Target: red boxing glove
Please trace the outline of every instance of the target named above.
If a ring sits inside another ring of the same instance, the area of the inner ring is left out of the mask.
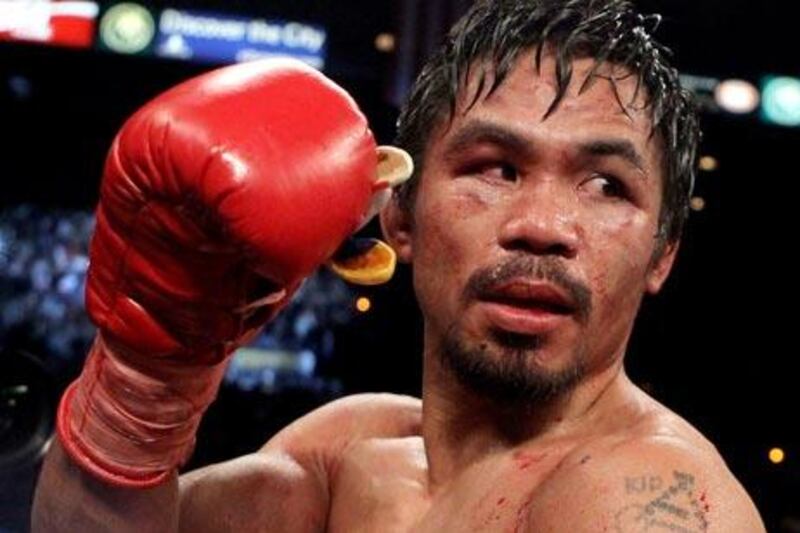
[[[342,242],[370,215],[372,197],[386,195],[387,181],[378,182],[376,145],[365,119],[351,97],[317,71],[291,60],[267,60],[219,69],[179,85],[151,101],[129,119],[115,139],[106,162],[87,282],[87,311],[99,330],[81,376],[68,388],[59,406],[57,430],[64,448],[76,463],[106,482],[125,487],[149,487],[161,482],[190,455],[199,419],[216,394],[228,354],[248,340],[285,305],[302,280],[333,255]]]

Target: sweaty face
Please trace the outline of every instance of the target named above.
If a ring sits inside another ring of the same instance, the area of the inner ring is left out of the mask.
[[[583,95],[577,93],[593,61],[575,60],[572,85],[555,113],[543,119],[556,93],[552,58],[545,56],[539,75],[529,54],[521,58],[503,84],[490,97],[482,97],[468,110],[462,105],[452,122],[440,126],[429,142],[411,219],[408,246],[400,254],[413,263],[415,288],[426,323],[426,357],[433,353],[454,376],[472,389],[502,401],[546,399],[571,388],[583,378],[607,368],[621,359],[643,294],[658,291],[670,268],[675,250],[670,246],[658,261],[653,261],[662,193],[661,150],[657,136],[652,136],[648,116],[637,107],[623,111],[609,81],[598,78]],[[621,102],[629,102],[635,91],[635,76],[616,81]],[[462,100],[469,100],[473,79]]]

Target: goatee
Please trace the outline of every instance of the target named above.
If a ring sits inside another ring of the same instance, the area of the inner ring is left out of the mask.
[[[585,356],[580,348],[574,353],[566,367],[555,371],[545,369],[535,360],[541,339],[535,336],[522,336],[510,334],[495,334],[492,343],[483,342],[472,345],[459,337],[456,328],[451,328],[444,337],[441,353],[442,365],[451,371],[460,383],[477,394],[503,408],[528,409],[548,402],[567,393],[581,380],[585,372]]]

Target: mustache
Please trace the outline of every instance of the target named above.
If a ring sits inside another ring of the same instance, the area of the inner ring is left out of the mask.
[[[585,283],[571,275],[561,260],[555,257],[540,257],[528,255],[514,255],[503,261],[494,265],[476,270],[468,279],[465,290],[466,299],[481,299],[489,297],[497,287],[518,278],[546,281],[558,287],[567,293],[575,303],[577,319],[581,322],[586,322],[592,310],[592,291]]]

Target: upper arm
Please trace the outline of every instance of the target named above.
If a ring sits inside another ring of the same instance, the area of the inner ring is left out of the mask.
[[[590,455],[557,473],[542,489],[542,494],[530,508],[529,525],[531,531],[570,531],[574,532],[611,531],[623,533],[646,531],[711,532],[761,532],[765,530],[757,511],[747,494],[717,455],[691,448],[680,440],[655,438],[624,444],[606,454]]]
[[[326,485],[315,477],[314,471],[284,453],[251,454],[185,474],[180,479],[180,530],[194,533],[232,531],[240,532],[265,531],[309,532],[322,530],[325,524],[327,503]]]
[[[340,458],[351,445],[365,438],[398,435],[414,431],[419,422],[419,400],[386,394],[365,394],[343,398],[320,408],[291,424],[277,434],[256,453],[188,473],[180,477],[181,530],[197,532],[208,531],[321,531],[326,523],[330,499],[329,488]]]

